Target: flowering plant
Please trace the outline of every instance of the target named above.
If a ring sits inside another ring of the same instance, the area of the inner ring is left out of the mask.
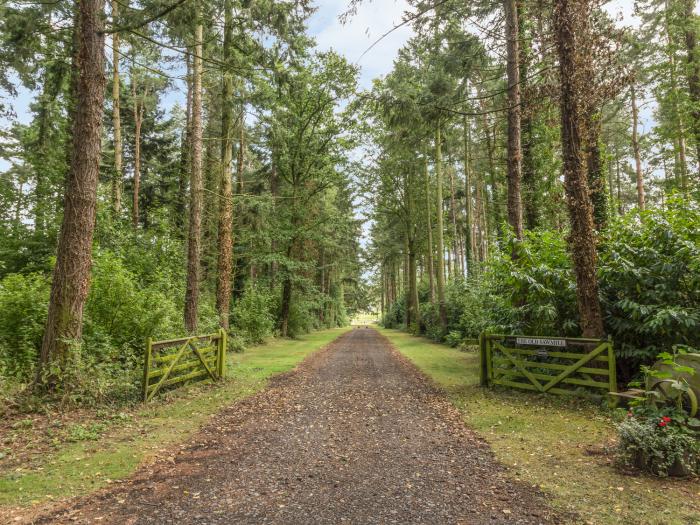
[[[699,436],[692,427],[699,422],[675,407],[666,407],[658,408],[652,404],[645,403],[634,406],[628,411],[627,416],[618,426],[619,438],[617,450],[618,463],[625,468],[633,468],[645,471],[658,476],[677,476],[700,475],[700,443]]]

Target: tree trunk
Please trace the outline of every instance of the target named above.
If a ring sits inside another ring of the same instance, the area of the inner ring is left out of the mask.
[[[444,249],[443,207],[442,182],[442,150],[441,123],[438,119],[436,130],[435,159],[436,185],[437,223],[437,243],[436,250],[439,258],[437,262],[437,287],[439,315],[442,331],[445,332],[447,328],[447,316],[445,298]]]
[[[513,229],[517,239],[522,239],[523,233],[521,190],[522,163],[521,144],[521,123],[520,86],[518,12],[516,0],[504,0],[504,6],[506,25],[507,65],[506,67],[508,87],[507,88],[508,112],[507,173],[508,192],[507,203],[508,222]]]
[[[603,317],[598,295],[598,284],[596,272],[596,242],[591,203],[588,186],[585,153],[582,141],[585,135],[586,97],[590,80],[589,59],[584,50],[590,38],[590,18],[591,6],[589,0],[557,0],[554,13],[554,27],[558,55],[561,87],[560,102],[563,166],[566,192],[571,225],[571,233],[569,239],[577,285],[577,300],[582,332],[585,337],[600,337],[604,335]]]
[[[426,152],[425,159],[425,178],[426,200],[427,232],[427,257],[429,280],[429,295],[431,304],[435,302],[435,281],[434,258],[432,228],[432,224],[430,194],[430,179],[428,163],[428,157]]]
[[[485,191],[484,197],[487,199],[484,204],[486,212],[486,219],[489,223],[489,227],[495,236],[499,235],[501,227],[502,215],[502,204],[500,196],[500,187],[496,172],[495,151],[495,141],[491,135],[491,129],[487,114],[487,107],[484,99],[482,97],[481,104],[484,133],[484,137],[486,141],[486,146],[488,165],[488,184],[490,187],[490,192]]]
[[[202,124],[202,46],[203,28],[201,20],[200,6],[197,6],[195,34],[195,48],[193,62],[192,130],[190,197],[190,204],[186,287],[184,319],[186,329],[190,334],[197,330],[197,316],[198,306],[202,216],[203,183],[202,144],[203,129]]]
[[[635,161],[635,168],[637,195],[637,204],[639,209],[643,211],[645,208],[645,193],[641,160],[638,136],[638,110],[636,102],[636,92],[633,84],[630,89],[633,122],[632,125],[632,144]]]
[[[407,324],[409,331],[412,327],[412,325],[418,325],[420,321],[419,306],[417,279],[416,250],[415,252],[415,239],[409,237],[408,244],[408,258],[409,266],[408,270],[409,290],[408,298],[412,313],[411,314],[411,322]]]
[[[232,255],[233,249],[232,233],[233,221],[233,201],[232,178],[233,146],[233,80],[231,72],[226,70],[223,76],[222,103],[222,160],[218,225],[218,244],[217,289],[216,305],[219,318],[219,325],[228,331],[231,294]],[[232,0],[224,0],[224,31],[223,54],[224,67],[230,67],[233,35],[233,9]]]
[[[488,211],[486,193],[484,186],[484,182],[482,178],[481,172],[477,170],[475,184],[476,188],[475,199],[477,213],[478,237],[478,261],[483,262],[488,258]]]
[[[78,23],[74,30],[78,36],[78,47],[73,68],[76,79],[76,103],[73,123],[71,160],[65,192],[64,214],[57,249],[56,264],[54,268],[47,321],[42,343],[37,371],[37,384],[45,384],[50,387],[57,387],[59,378],[49,370],[63,370],[71,356],[71,349],[78,345],[82,336],[83,309],[89,292],[92,243],[95,224],[98,180],[101,151],[101,131],[105,90],[104,65],[104,0],[81,0],[78,6]],[[46,377],[44,371],[51,373],[53,377]]]
[[[289,321],[291,308],[292,294],[292,281],[288,271],[287,271],[284,278],[283,285],[280,309],[280,335],[283,337],[287,337],[289,333]],[[293,243],[289,245],[287,252],[287,258],[289,261],[294,253]]]
[[[519,66],[521,93],[521,139],[522,161],[522,186],[521,195],[522,199],[524,228],[532,231],[538,226],[539,208],[539,197],[537,191],[535,161],[533,151],[533,114],[535,109],[528,99],[528,92],[526,88],[528,84],[529,67],[532,53],[532,47],[525,28],[525,20],[526,16],[524,3],[522,0],[517,3],[518,14]]]
[[[670,87],[672,102],[672,109],[676,127],[676,139],[674,143],[675,156],[674,161],[674,174],[678,180],[678,184],[683,194],[687,193],[688,187],[688,176],[685,132],[683,120],[678,102],[679,98],[678,83],[676,73],[675,47],[670,29],[670,25],[669,18],[670,8],[668,0],[665,1],[665,9],[666,15],[664,21],[664,27],[666,35],[666,51],[670,72]]]
[[[383,264],[380,269],[380,319],[384,319],[385,309],[386,285],[385,268]]]
[[[465,276],[471,275],[474,255],[476,251],[475,248],[473,227],[474,217],[472,199],[473,193],[472,189],[471,170],[471,132],[470,123],[465,115],[463,121],[464,162],[465,184],[465,259]]]
[[[134,228],[137,228],[140,214],[139,209],[139,200],[141,176],[141,132],[144,115],[145,98],[147,94],[144,90],[143,99],[139,101],[137,93],[137,81],[134,70],[131,74],[133,106],[133,116],[135,125],[134,132],[134,163],[133,186],[132,223]]]
[[[120,34],[116,30],[112,35],[113,82],[112,87],[112,115],[114,135],[114,173],[112,179],[111,189],[112,209],[113,215],[116,219],[121,211],[123,164],[122,139],[121,130],[120,105],[120,80],[119,63],[120,55],[119,51],[120,41]],[[118,23],[119,10],[119,0],[111,0],[112,18],[112,24],[116,27]]]
[[[186,215],[186,207],[187,181],[191,176],[192,122],[192,101],[193,97],[192,60],[190,54],[185,57],[186,63],[186,78],[187,86],[185,131],[181,141],[181,152],[180,165],[177,194],[175,208],[175,220],[176,232],[183,232],[185,224],[184,219]]]
[[[696,0],[684,0],[684,4],[685,39],[687,58],[687,79],[691,103],[693,108],[691,112],[692,120],[692,128],[695,139],[697,154],[697,160],[700,164],[700,58],[697,52],[697,17],[694,13],[694,9],[696,4]]]
[[[459,241],[458,237],[455,192],[455,171],[451,165],[449,172],[450,188],[450,214],[452,230],[452,252],[453,272],[454,276],[458,276],[462,270],[461,267],[462,257],[458,250]]]
[[[600,144],[601,126],[600,115],[595,115],[587,119],[589,130],[587,134],[587,161],[588,183],[591,200],[593,207],[593,214],[595,226],[598,231],[603,230],[608,218],[608,203],[603,172],[603,162]]]
[[[411,284],[409,264],[410,266],[409,257],[409,246],[408,233],[404,233],[404,277],[405,275],[404,284],[404,293],[406,304],[406,316],[405,321],[407,330],[409,329],[413,321],[415,312],[412,301]]]

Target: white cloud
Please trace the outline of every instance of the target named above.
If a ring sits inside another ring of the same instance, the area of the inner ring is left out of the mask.
[[[403,14],[409,7],[405,0],[365,0],[359,7],[356,14],[343,26],[337,17],[347,9],[348,0],[326,0],[321,3],[309,22],[310,33],[316,38],[319,48],[325,50],[331,49],[343,55],[352,63],[358,63],[362,68],[360,81],[361,87],[370,88],[372,79],[386,74],[391,71],[395,59],[399,50],[414,33],[409,25],[403,26],[387,36],[361,58],[362,54],[380,37],[395,26],[401,23]]]

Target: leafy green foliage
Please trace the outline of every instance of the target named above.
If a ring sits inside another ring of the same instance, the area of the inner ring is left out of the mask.
[[[665,211],[654,209],[638,215],[628,215],[612,224],[604,236],[600,252],[600,279],[606,313],[606,322],[615,340],[617,351],[631,369],[647,363],[663,351],[669,351],[675,343],[700,347],[700,206],[688,200],[675,199],[670,201]]]
[[[10,376],[22,379],[26,379],[29,375],[36,360],[44,329],[49,293],[49,284],[46,278],[40,274],[11,274],[0,280],[0,376]]]
[[[272,297],[268,291],[258,286],[253,285],[249,285],[244,292],[242,297],[236,304],[234,310],[234,329],[235,333],[249,343],[260,343],[273,334],[274,326],[274,316],[272,311],[273,303]]]
[[[700,207],[695,203],[677,198],[669,201],[665,210],[655,209],[612,221],[602,235],[600,242],[599,275],[607,330],[614,340],[621,380],[630,381],[639,371],[640,365],[651,364],[659,353],[671,351],[675,344],[700,348]],[[559,231],[538,230],[527,233],[521,242],[511,241],[493,255],[478,278],[453,281],[446,288],[449,339],[454,344],[458,332],[464,338],[474,338],[482,331],[520,333],[538,335],[578,336],[575,284],[564,235]],[[437,307],[428,301],[427,289],[423,288],[420,299],[422,331],[431,338],[441,340]],[[400,328],[404,322],[403,298],[389,308],[383,326]]]

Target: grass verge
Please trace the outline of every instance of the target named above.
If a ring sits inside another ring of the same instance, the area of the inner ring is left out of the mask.
[[[435,381],[445,388],[454,404],[460,409],[466,422],[488,442],[499,460],[506,465],[514,478],[540,487],[551,496],[551,504],[555,507],[579,515],[582,523],[609,525],[687,525],[700,523],[700,483],[696,480],[665,480],[642,476],[635,477],[622,474],[614,468],[603,447],[611,444],[616,433],[610,413],[584,402],[557,397],[502,390],[487,390],[479,387],[479,360],[477,352],[464,352],[395,330],[379,329],[398,350]]]
[[[28,465],[0,472],[0,517],[3,513],[2,507],[35,505],[49,500],[88,493],[108,484],[129,476],[140,464],[166,452],[169,447],[190,437],[217,412],[227,406],[264,388],[271,376],[290,370],[311,353],[328,344],[351,327],[314,332],[292,340],[276,339],[240,354],[230,354],[227,370],[228,380],[218,385],[201,383],[180,389],[147,405],[141,405],[128,412],[106,413],[75,425],[68,432],[69,440],[56,443],[51,453]],[[19,432],[32,432],[31,426],[17,428]]]

